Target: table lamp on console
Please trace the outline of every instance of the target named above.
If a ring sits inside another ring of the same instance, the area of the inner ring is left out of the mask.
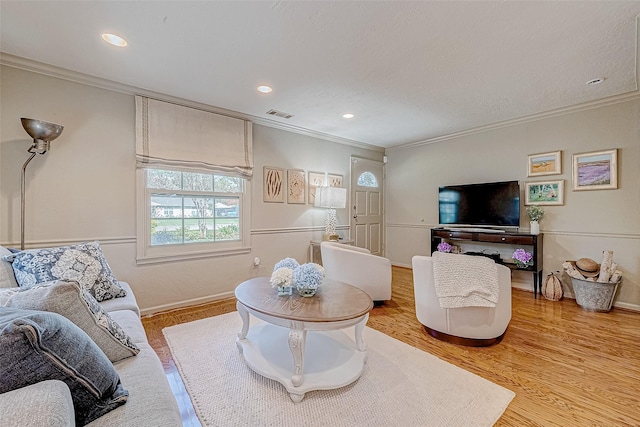
[[[323,240],[335,241],[339,240],[339,236],[336,232],[337,219],[336,208],[340,208],[341,209],[346,207],[346,200],[347,190],[344,188],[324,186],[322,187],[317,187],[315,202],[315,206],[318,207],[326,208],[325,229]]]

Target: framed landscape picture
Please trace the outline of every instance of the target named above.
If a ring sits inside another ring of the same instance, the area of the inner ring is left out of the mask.
[[[525,194],[525,205],[562,205],[564,202],[564,180],[556,180],[558,181],[534,182],[526,183]]]
[[[305,204],[305,199],[306,185],[305,172],[304,170],[290,169],[287,172],[287,184],[288,189],[287,198],[287,203],[294,204]]]
[[[537,176],[548,175],[561,174],[561,151],[529,155],[528,158],[528,177]]]
[[[573,154],[573,190],[589,190],[618,189],[617,174],[617,149],[603,151],[577,154]]]
[[[271,202],[284,203],[284,169],[265,166],[263,169],[263,202]]]

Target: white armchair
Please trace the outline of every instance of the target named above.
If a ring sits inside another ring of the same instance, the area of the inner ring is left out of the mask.
[[[385,301],[391,299],[391,262],[386,258],[373,255],[366,249],[333,242],[321,242],[321,249],[322,260],[327,278],[343,282],[359,288],[367,293],[373,301]]]
[[[432,257],[422,256],[414,256],[412,260],[414,288],[417,318],[430,335],[441,340],[469,346],[486,346],[498,343],[502,340],[511,318],[511,273],[510,268],[497,264],[499,297],[495,307],[477,307],[441,308],[435,287]]]

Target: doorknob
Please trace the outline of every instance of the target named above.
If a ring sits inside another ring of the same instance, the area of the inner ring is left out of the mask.
[[[357,214],[352,216],[354,217],[352,218],[357,219],[358,215],[357,217]]]

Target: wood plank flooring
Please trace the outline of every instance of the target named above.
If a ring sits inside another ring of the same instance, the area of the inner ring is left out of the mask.
[[[427,335],[415,316],[412,269],[393,267],[393,293],[391,301],[373,308],[367,325],[386,334],[439,357],[453,364],[514,391],[516,396],[496,425],[503,426],[640,426],[640,313],[613,308],[610,313],[595,313],[581,310],[571,298],[556,302],[534,298],[532,293],[514,289],[512,319],[503,341],[498,345],[486,348],[472,348],[441,342]],[[152,346],[159,355],[184,414],[185,426],[199,426],[161,331],[164,327],[235,311],[235,298],[209,304],[167,312],[144,318],[143,323]]]

